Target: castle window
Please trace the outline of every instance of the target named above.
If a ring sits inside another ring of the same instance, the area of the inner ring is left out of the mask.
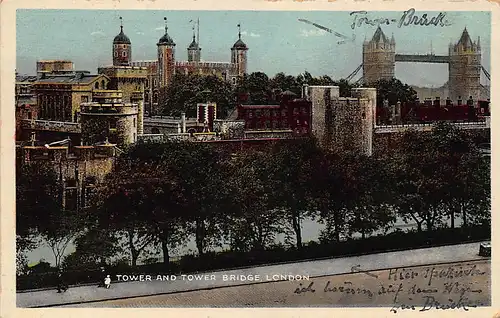
[[[362,118],[365,119],[366,119],[366,114],[364,111],[362,114]]]
[[[136,118],[133,118],[133,127],[136,128]]]
[[[127,51],[123,51],[122,54],[123,57],[127,57]]]
[[[94,89],[99,89],[99,84],[97,81],[94,86],[96,88]]]
[[[114,51],[114,57],[118,57],[118,52],[116,51]]]
[[[236,85],[236,78],[234,77],[233,76],[232,81],[233,85]]]

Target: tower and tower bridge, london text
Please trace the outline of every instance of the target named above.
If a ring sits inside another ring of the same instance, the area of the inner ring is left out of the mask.
[[[250,274],[246,275],[242,274],[186,274],[174,275],[152,274],[126,275],[117,274],[116,278],[118,282],[130,282],[137,281],[141,282],[154,281],[175,281],[179,280],[184,281],[230,281],[253,282],[278,281],[310,281],[310,275],[286,274],[272,274],[258,275]]]

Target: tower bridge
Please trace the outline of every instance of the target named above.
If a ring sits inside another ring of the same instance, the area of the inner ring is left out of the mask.
[[[449,63],[450,61],[450,57],[448,56],[437,55],[431,54],[395,54],[395,62],[408,62],[435,63]]]
[[[359,82],[372,83],[382,79],[389,80],[394,77],[396,62],[424,63],[435,63],[448,64],[449,74],[448,86],[449,96],[452,100],[465,99],[471,97],[475,100],[480,99],[481,88],[480,77],[482,71],[488,80],[490,80],[490,74],[481,64],[481,51],[480,38],[478,37],[476,42],[472,40],[466,28],[464,29],[458,42],[454,44],[450,43],[448,55],[422,54],[396,54],[396,42],[393,35],[389,40],[379,25],[371,41],[365,41],[363,45],[363,57],[362,64],[357,67],[346,79],[350,82],[362,69],[362,77],[355,82]]]

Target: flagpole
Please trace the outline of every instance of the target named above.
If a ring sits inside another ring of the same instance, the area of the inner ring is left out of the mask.
[[[200,44],[200,40],[199,29],[199,17],[197,20],[197,40],[198,44]]]

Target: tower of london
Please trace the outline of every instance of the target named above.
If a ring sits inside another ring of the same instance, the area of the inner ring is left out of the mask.
[[[156,114],[158,111],[158,100],[160,89],[168,86],[171,82],[176,74],[185,74],[214,75],[227,81],[234,85],[237,83],[237,78],[243,76],[247,71],[247,56],[248,48],[241,38],[241,28],[238,24],[239,31],[237,40],[231,48],[230,58],[230,62],[212,61],[203,61],[201,54],[202,49],[199,42],[199,31],[196,35],[194,28],[191,42],[187,49],[187,60],[178,60],[176,44],[173,38],[169,35],[167,19],[165,17],[165,33],[157,42],[157,60],[149,60],[133,61],[131,55],[131,43],[127,36],[123,33],[123,27],[121,27],[121,33],[114,39],[120,43],[114,43],[113,52],[113,65],[128,66],[136,68],[143,68],[147,69],[144,97],[145,111],[151,114]]]

